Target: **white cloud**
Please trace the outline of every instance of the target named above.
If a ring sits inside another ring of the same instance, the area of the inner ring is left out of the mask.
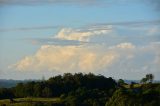
[[[134,49],[135,47],[132,43],[124,42],[126,43],[121,43],[115,46],[114,48],[117,47],[115,48],[126,49]]]
[[[47,45],[43,45],[35,54],[31,56],[27,56],[12,66],[12,68],[15,68],[16,70],[25,71],[33,71],[31,70],[38,71],[50,71],[69,72],[74,72],[78,71],[85,72],[93,72],[97,71],[104,70],[113,65],[114,63],[115,62],[120,60],[117,60],[123,57],[128,58],[132,57],[132,53],[127,51],[135,47],[133,44],[129,43],[122,43],[115,46],[111,49],[112,48],[108,49],[107,47],[101,45],[87,46],[88,45],[82,46],[63,46]]]
[[[78,30],[76,30],[69,28],[64,28],[62,29],[61,29],[57,35],[56,34],[55,38],[66,40],[70,40],[85,41],[89,41],[90,37],[97,35],[101,35],[106,34],[112,31],[110,30],[112,29],[96,29],[92,30],[92,29],[84,31],[81,31],[77,29]]]
[[[160,33],[160,28],[156,26],[157,27],[153,27],[149,29],[148,30],[148,35],[153,36],[159,33]]]
[[[42,70],[51,71],[70,72],[74,72],[78,71],[85,72],[92,72],[96,71],[101,70],[108,67],[109,66],[118,58],[118,54],[116,52],[112,51],[108,51],[102,52],[96,50],[100,48],[93,47],[75,46],[59,46],[49,45],[45,45],[40,48],[35,55],[31,56],[28,56],[21,60],[17,63],[12,66],[18,70],[25,71],[33,70],[38,71]]]
[[[117,76],[117,73],[119,77],[128,78],[128,75],[133,80],[135,75],[141,77],[143,76],[140,76],[146,74],[149,72],[154,74],[155,73],[159,73],[159,66],[160,62],[159,60],[160,54],[159,50],[160,48],[159,43],[151,43],[145,46],[136,46],[131,43],[127,42],[126,42],[111,46],[101,45],[96,45],[88,46],[90,45],[72,46],[63,46],[47,45],[43,45],[36,53],[31,56],[27,56],[22,59],[15,64],[11,66],[11,68],[17,70],[25,72],[25,71],[42,72],[57,72],[61,73],[72,72],[72,73],[77,72],[86,72],[86,73],[90,72],[101,73],[112,76]]]

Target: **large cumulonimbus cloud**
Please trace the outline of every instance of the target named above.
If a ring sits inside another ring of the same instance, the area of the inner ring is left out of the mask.
[[[24,71],[29,70],[33,70],[37,71],[41,70],[52,71],[73,72],[80,71],[85,72],[89,72],[97,70],[101,68],[104,68],[113,63],[113,61],[117,58],[117,54],[114,52],[105,52],[103,53],[97,52],[95,46],[94,49],[92,48],[80,46],[79,47],[73,46],[60,46],[48,45],[44,45],[38,50],[36,54],[32,56],[28,56],[21,60],[16,64],[14,66],[16,69]]]
[[[60,45],[42,45],[40,49],[36,52],[36,54],[29,56],[27,56],[15,64],[10,67],[12,67],[17,70],[26,71],[33,70],[37,71],[46,70],[52,71],[71,72],[81,71],[82,72],[94,72],[99,70],[103,70],[112,65],[121,55],[121,53],[127,53],[127,51],[135,48],[135,46],[130,43],[122,43],[115,46],[111,46],[107,47],[103,45],[99,44],[91,45],[86,44],[82,45],[68,45],[64,46]],[[53,38],[50,39],[54,39],[70,40],[81,41],[88,41],[89,43],[90,38],[94,36],[101,36],[104,34],[108,34],[111,30],[105,29],[107,30],[102,29],[104,30],[99,29],[97,30],[79,31],[71,29],[63,29],[58,32],[58,34]]]
[[[43,70],[50,71],[71,72],[81,71],[82,72],[94,72],[99,70],[103,70],[111,66],[114,62],[118,60],[119,57],[125,54],[126,57],[124,58],[129,58],[131,54],[130,55],[129,51],[134,49],[135,48],[134,45],[133,45],[129,43],[123,43],[108,49],[109,48],[105,48],[99,45],[95,46],[60,46],[48,45],[44,45],[38,50],[36,54],[31,56],[27,56],[12,66],[15,68],[15,69],[23,71],[27,71],[32,70],[39,71]]]

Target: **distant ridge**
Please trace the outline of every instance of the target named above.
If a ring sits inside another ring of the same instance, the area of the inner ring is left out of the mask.
[[[5,79],[0,79],[0,88],[10,88],[16,86],[17,83],[22,83],[20,82],[24,83],[32,81],[41,81],[39,80],[35,80],[31,79],[27,80],[19,80]]]
[[[123,80],[126,82],[124,83],[131,84],[131,82],[140,83],[140,80]],[[160,80],[153,80],[153,83],[160,83]],[[117,81],[118,81],[118,80],[117,79]]]

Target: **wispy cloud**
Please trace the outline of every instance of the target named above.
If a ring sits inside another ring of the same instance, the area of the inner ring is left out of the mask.
[[[89,24],[77,29],[76,30],[77,34],[79,32],[87,32],[97,30],[110,30],[110,27],[113,26],[121,26],[125,27],[134,26],[140,26],[142,27],[146,25],[160,25],[160,20],[149,20],[147,21],[142,20],[138,21],[134,21],[118,22],[113,22],[103,23],[99,23]],[[11,28],[0,28],[0,32],[4,32],[17,31],[23,31],[38,30],[42,30],[51,29],[64,28],[63,24],[62,26],[58,25],[60,26],[57,25],[53,26],[55,25],[51,25],[49,26],[43,26],[31,27],[27,27]]]
[[[91,6],[95,5],[96,6],[100,5],[100,6],[104,5],[108,5],[106,6],[118,3],[122,4],[131,3],[138,2],[136,3],[140,2],[147,3],[152,3],[150,4],[158,8],[159,8],[160,2],[159,0],[0,0],[0,5],[38,5],[53,4],[78,4],[82,5]]]
[[[97,0],[0,0],[0,4],[3,5],[40,5],[44,4],[42,5],[49,4],[84,4],[82,5],[90,4],[94,4],[100,2]],[[104,0],[100,1],[103,2],[104,2]]]
[[[43,26],[31,27],[27,27],[13,28],[0,28],[0,32],[4,32],[17,31],[25,31],[36,30],[40,30],[53,29],[61,28],[63,26],[56,26],[52,25],[54,26]]]
[[[36,38],[34,39],[29,39],[29,42],[30,40],[32,44],[47,45],[55,45],[59,46],[57,45],[64,46],[70,46],[68,45],[72,46],[71,45],[75,46],[87,44],[92,42],[81,41],[73,40],[58,39],[56,38]]]
[[[127,26],[125,27],[132,26],[138,26],[151,25],[160,25],[160,20],[152,20],[144,21],[146,20],[142,20],[138,21],[130,21],[122,22],[118,22],[104,23],[98,23],[90,25],[93,27],[94,25],[95,27],[98,26],[104,26],[108,25],[117,26]]]

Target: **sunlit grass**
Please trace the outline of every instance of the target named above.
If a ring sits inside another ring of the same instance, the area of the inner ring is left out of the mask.
[[[35,106],[35,103],[40,103],[38,102],[43,103],[60,103],[61,102],[60,98],[36,98],[28,97],[26,98],[15,98],[14,100],[15,102],[14,103],[10,103],[10,101],[11,100],[7,99],[0,100],[0,106],[3,106],[5,104],[7,106]]]
[[[138,88],[142,86],[142,84],[133,84],[133,88]],[[130,88],[131,85],[130,84],[126,84],[124,85],[123,86],[123,87],[128,88]]]

